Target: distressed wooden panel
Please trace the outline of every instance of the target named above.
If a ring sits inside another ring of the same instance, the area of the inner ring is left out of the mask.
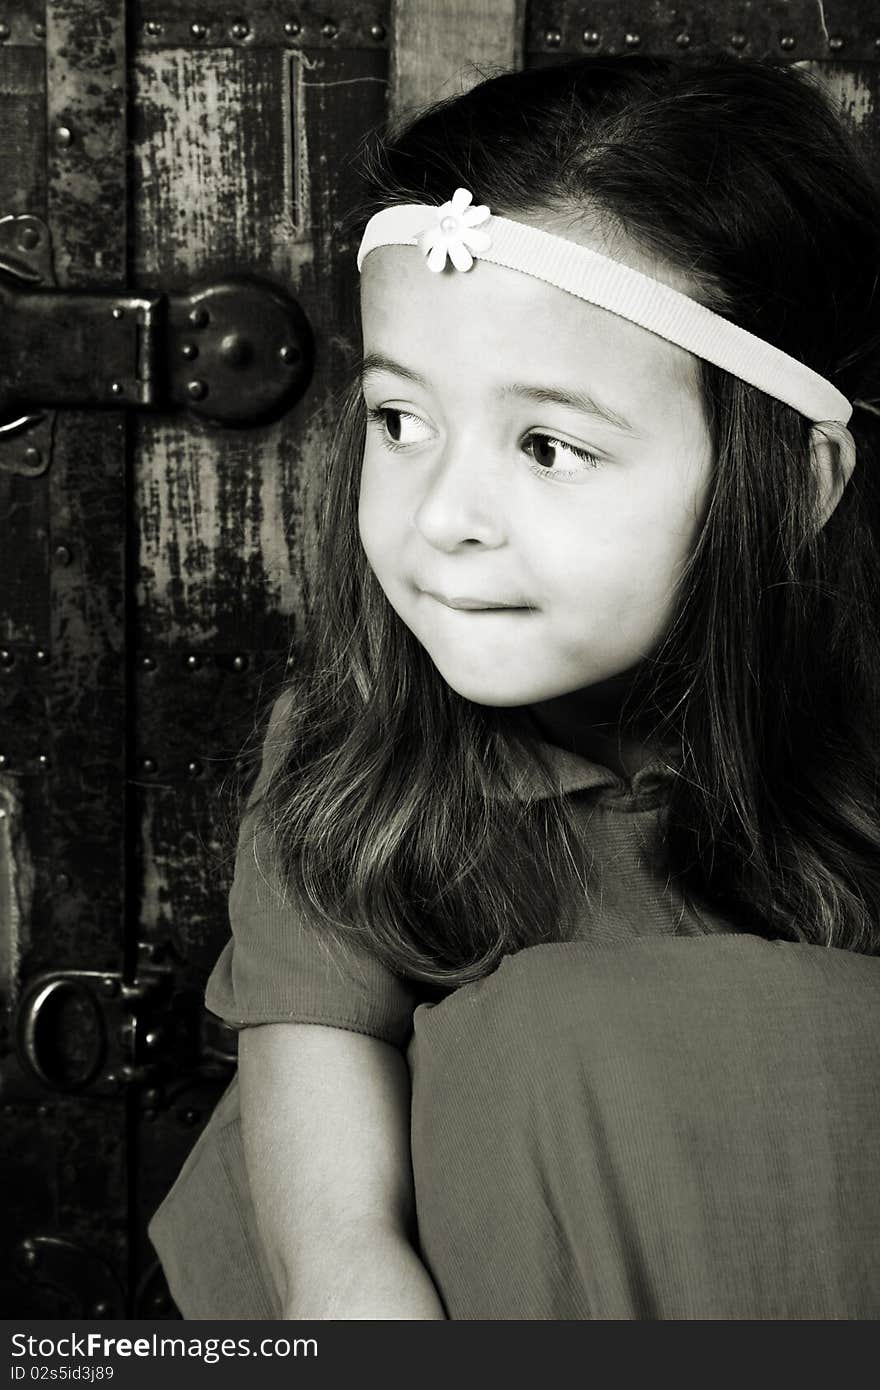
[[[146,936],[170,949],[179,966],[178,981],[198,989],[217,956],[226,924],[226,893],[231,882],[237,830],[238,794],[255,772],[241,763],[242,742],[252,729],[257,710],[280,684],[285,674],[285,659],[268,652],[198,655],[164,651],[138,674],[138,747],[131,787],[140,830],[137,869],[142,888],[141,920]]]
[[[125,0],[106,0],[98,8],[89,0],[47,0],[47,78],[49,197],[56,278],[60,286],[123,288],[126,280],[126,198],[119,195],[126,187],[126,109]]]
[[[28,213],[44,217],[46,202],[46,175],[44,155],[46,124],[45,95],[45,60],[42,48],[23,48],[8,43],[0,47],[0,115],[4,137],[0,143],[0,189],[2,193],[0,216],[10,213]]]
[[[181,47],[196,44],[202,47],[303,45],[312,48],[371,48],[387,44],[389,0],[304,0],[293,6],[285,0],[253,0],[237,9],[213,0],[189,0],[185,7],[172,0],[138,0],[133,6],[133,28],[146,45]]]
[[[46,27],[45,22],[45,0],[17,0],[6,5],[0,18],[0,44],[7,45],[11,48],[32,47],[38,49],[41,55],[45,46]]]
[[[125,1138],[123,1126],[101,1106],[87,1106],[77,1099],[47,1097],[35,1105],[4,1103],[0,1161],[7,1190],[15,1193],[15,1200],[0,1204],[0,1247],[3,1251],[2,1302],[4,1317],[31,1318],[90,1318],[122,1317],[125,1310],[124,1291],[120,1276],[125,1268],[126,1238]]]
[[[723,0],[719,3],[672,5],[662,0],[587,0],[570,4],[561,0],[529,0],[526,45],[529,54],[550,54],[643,52],[657,55],[720,48],[742,56],[814,59],[838,56],[850,59],[875,59],[880,53],[880,20],[874,0],[759,0]]]
[[[880,65],[863,62],[857,63],[830,61],[805,62],[796,64],[808,71],[824,85],[844,122],[857,134],[861,143],[876,158],[880,159],[880,121],[876,118],[880,106]]]
[[[298,611],[307,577],[300,520],[309,505],[309,487],[322,466],[340,361],[354,356],[353,247],[340,228],[355,196],[349,158],[366,124],[380,120],[384,109],[385,57],[382,53],[178,52],[162,50],[142,55],[137,67],[135,149],[142,195],[135,210],[135,258],[140,282],[184,287],[194,280],[245,269],[271,276],[297,296],[315,330],[317,361],[312,387],[297,408],[276,425],[249,431],[211,431],[173,420],[141,420],[137,427],[137,509],[140,520],[140,591],[142,643],[192,641],[230,649],[286,645],[286,630],[278,618]]]
[[[3,1054],[5,1173],[16,1189],[3,1218],[2,1307],[32,1315],[121,1316],[127,1245],[125,1098],[61,1096],[24,1064],[25,993],[37,974],[49,968],[121,969],[125,959],[126,536],[124,422],[114,413],[59,412],[50,461],[43,477],[17,479],[2,500],[16,511],[16,555],[39,596],[29,625],[13,610],[12,635],[18,639],[1,679],[17,682],[19,695],[2,703],[10,724],[2,733],[16,747],[6,765],[19,799],[5,798],[17,822],[10,840],[20,913],[7,929],[5,993],[18,1008],[16,1043]],[[34,93],[34,135],[22,141],[22,170],[0,165],[1,179],[30,189],[50,227],[56,275],[61,288],[121,286],[126,278],[125,0],[95,6],[88,0],[47,0],[44,19],[30,21],[30,33],[46,49],[4,48],[0,61],[7,70],[19,54],[18,83]],[[74,1067],[85,1039],[63,1006],[41,1043]],[[24,161],[29,151],[41,171],[30,175]]]
[[[523,29],[525,0],[425,0],[417,5],[408,0],[394,0],[392,7],[392,48],[390,78],[390,108],[396,116],[403,116],[433,102],[468,89],[492,70],[507,70],[522,66]]]
[[[49,637],[49,612],[47,575],[48,495],[46,477],[24,477],[5,469],[3,462],[28,445],[21,436],[0,446],[0,596],[0,647],[13,651],[14,656],[23,657],[28,648],[47,645]],[[28,213],[45,219],[46,207],[45,130],[45,60],[42,48],[21,47],[10,38],[0,49],[0,179],[0,216]],[[9,669],[0,655],[0,711],[4,701],[4,688],[16,682],[18,672]],[[8,25],[11,34],[23,34],[23,22]],[[0,746],[9,743],[8,737],[0,732]],[[30,21],[27,32],[36,43]],[[0,731],[5,727],[0,713]]]
[[[111,427],[101,415],[67,412],[60,420],[51,474],[53,569],[52,679],[49,706],[51,745],[48,752],[52,802],[52,838],[57,870],[69,874],[72,888],[53,902],[53,951],[55,965],[88,962],[91,968],[116,968],[123,961],[125,910],[125,790],[126,698],[125,645],[126,603],[124,572],[126,518],[123,479],[121,424]]]

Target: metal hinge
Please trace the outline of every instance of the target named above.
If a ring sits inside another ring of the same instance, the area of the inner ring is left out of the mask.
[[[235,276],[196,287],[186,294],[158,293],[138,294],[57,290],[52,284],[50,229],[36,217],[0,217],[0,301],[5,347],[0,364],[0,467],[27,474],[43,471],[45,460],[28,454],[18,437],[56,408],[185,409],[217,425],[244,426],[276,419],[302,396],[313,372],[314,346],[310,324],[297,302],[278,286],[255,277]],[[19,441],[12,453],[7,446],[13,438]]]

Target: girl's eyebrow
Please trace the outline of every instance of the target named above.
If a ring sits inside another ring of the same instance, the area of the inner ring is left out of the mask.
[[[616,429],[639,438],[644,433],[639,430],[624,417],[586,393],[575,390],[570,391],[520,384],[511,384],[502,388],[502,395],[510,395],[539,404],[557,404],[574,410],[581,413],[598,417]]]
[[[555,404],[602,419],[613,428],[636,437],[643,437],[643,432],[639,430],[624,417],[585,392],[517,383],[505,385],[499,393],[503,396],[512,396],[538,404]],[[409,368],[378,353],[370,353],[364,357],[359,378],[363,384],[372,373],[386,372],[393,374],[424,388],[429,385],[424,378]]]

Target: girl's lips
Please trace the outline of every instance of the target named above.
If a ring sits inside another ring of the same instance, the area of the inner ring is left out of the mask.
[[[528,605],[510,602],[465,596],[447,596],[429,591],[425,591],[428,595],[449,608],[466,611],[526,611]]]

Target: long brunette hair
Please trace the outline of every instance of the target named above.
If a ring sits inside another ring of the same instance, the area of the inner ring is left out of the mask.
[[[676,610],[660,648],[642,663],[621,719],[648,723],[658,743],[680,749],[681,763],[659,823],[666,866],[685,896],[760,934],[872,953],[880,951],[880,632],[880,457],[877,414],[860,407],[849,422],[859,453],[853,477],[827,525],[818,526],[819,492],[809,453],[810,422],[788,406],[701,360],[699,367],[715,461],[707,517],[678,590]],[[798,69],[719,56],[697,62],[636,56],[585,60],[489,79],[369,149],[364,214],[396,201],[443,202],[460,184],[505,216],[589,207],[644,248],[688,274],[702,303],[809,364],[852,399],[875,396],[880,365],[880,185],[815,81]],[[513,949],[560,937],[564,906],[579,884],[583,858],[565,797],[515,795],[509,769],[534,754],[514,715],[469,703],[452,691],[388,604],[366,562],[357,533],[358,478],[364,439],[363,403],[355,392],[345,401],[329,469],[316,584],[277,759],[258,807],[258,832],[269,845],[278,879],[317,932],[370,950],[396,972],[447,988],[485,974]]]

